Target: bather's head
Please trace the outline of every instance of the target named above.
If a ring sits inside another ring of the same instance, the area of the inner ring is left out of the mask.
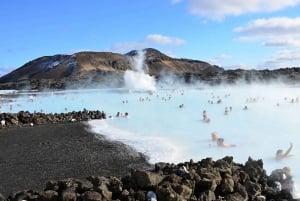
[[[283,150],[282,149],[278,149],[276,153],[276,159],[281,159],[283,156]]]
[[[211,137],[213,141],[217,141],[218,137],[218,136],[217,132],[212,132],[211,135]]]
[[[224,146],[224,138],[217,138],[217,145],[220,146]]]

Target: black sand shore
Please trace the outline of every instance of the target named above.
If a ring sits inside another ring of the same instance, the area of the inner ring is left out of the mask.
[[[0,193],[6,196],[10,193],[26,189],[42,190],[49,179],[80,178],[84,178],[92,175],[115,176],[120,177],[128,174],[131,168],[144,169],[150,167],[145,157],[122,143],[109,141],[100,136],[90,133],[86,124],[77,122],[78,123],[67,123],[42,125],[31,127],[0,129]]]

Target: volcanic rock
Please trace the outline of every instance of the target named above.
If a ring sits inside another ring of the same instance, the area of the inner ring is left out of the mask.
[[[193,161],[177,164],[166,164],[160,169],[155,168],[152,170],[132,170],[130,174],[120,179],[115,177],[91,176],[86,179],[75,179],[71,178],[62,180],[49,180],[44,191],[40,192],[30,190],[26,190],[11,194],[8,199],[12,201],[23,200],[41,200],[54,201],[58,200],[67,201],[83,200],[83,201],[134,200],[144,201],[149,199],[163,201],[203,201],[224,200],[237,201],[244,200],[255,201],[276,200],[280,201],[287,200],[300,200],[292,198],[292,188],[283,189],[273,188],[274,180],[279,183],[286,179],[293,185],[292,177],[282,174],[287,174],[287,168],[275,170],[269,177],[265,173],[262,161],[249,158],[245,165],[233,162],[232,157],[226,157],[215,162],[210,158],[194,163]],[[185,170],[184,172],[177,170]]]

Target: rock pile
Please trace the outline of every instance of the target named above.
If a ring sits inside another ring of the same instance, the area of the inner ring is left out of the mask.
[[[57,113],[51,114],[53,113],[46,114],[41,112],[37,112],[31,113],[27,111],[21,111],[17,113],[1,113],[0,116],[1,126],[0,128],[15,127],[20,126],[37,125],[51,123],[62,123],[67,122],[82,121],[86,121],[90,119],[106,119],[106,114],[102,111],[97,110],[95,111],[89,111],[85,109],[81,111],[76,112],[76,111],[65,113]]]
[[[270,176],[266,176],[266,172],[263,168],[263,161],[249,158],[245,165],[234,163],[232,157],[225,157],[214,162],[210,157],[197,162],[192,161],[178,164],[157,163],[152,170],[132,170],[131,174],[122,178],[97,176],[91,176],[85,179],[76,179],[54,180],[48,181],[45,189],[41,192],[30,190],[26,190],[12,194],[6,199],[12,201],[26,200],[31,201],[45,200],[50,201],[106,201],[110,200],[131,201],[139,200],[140,201],[156,200],[163,201],[203,201],[224,200],[231,201],[252,200],[256,201],[273,200],[298,200],[292,198],[292,190],[290,185],[293,181],[287,168],[280,170],[274,170]],[[1,200],[6,200],[2,195]],[[281,184],[279,189],[277,183]]]

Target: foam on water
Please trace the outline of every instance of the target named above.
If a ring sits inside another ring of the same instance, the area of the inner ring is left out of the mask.
[[[172,143],[171,141],[163,137],[153,136],[143,136],[143,134],[129,132],[129,131],[120,129],[112,126],[109,122],[111,119],[107,120],[94,120],[89,122],[93,131],[102,135],[105,135],[108,139],[113,140],[120,141],[135,148],[139,152],[145,154],[145,156],[151,156],[148,161],[154,163],[158,161],[166,161],[171,160],[171,161],[175,160],[180,153],[180,146],[174,146],[177,144],[174,142]]]
[[[79,90],[44,93],[35,92],[25,93],[18,97],[9,97],[9,101],[3,102],[1,106],[1,112],[16,112],[22,110],[52,112],[66,112],[85,108],[89,110],[104,110],[111,118],[104,120],[94,120],[89,122],[93,131],[105,136],[109,139],[120,141],[133,147],[138,151],[147,155],[152,163],[164,161],[176,163],[191,160],[197,161],[210,156],[215,160],[229,155],[234,157],[235,162],[245,163],[250,155],[254,159],[263,159],[265,168],[268,174],[273,170],[287,166],[291,167],[295,182],[300,183],[300,173],[296,171],[300,165],[300,140],[299,130],[300,120],[298,116],[300,111],[300,88],[280,85],[249,85],[245,86],[200,87],[176,89],[169,89],[161,88],[151,94],[145,91],[131,92],[126,89],[109,89]],[[280,161],[274,160],[276,149],[287,149],[291,141],[294,146],[292,150],[293,157]],[[218,148],[212,140],[210,135],[213,131],[217,131],[220,137],[224,138],[226,143],[236,144],[236,147],[228,148]],[[208,117],[212,119],[210,123],[203,123],[202,118],[202,110],[206,110]],[[129,119],[115,117],[116,112],[129,113]],[[232,107],[232,111],[224,115],[225,107]],[[243,109],[246,104],[249,110]],[[220,98],[222,103],[216,103]],[[183,104],[182,109],[178,106]]]

